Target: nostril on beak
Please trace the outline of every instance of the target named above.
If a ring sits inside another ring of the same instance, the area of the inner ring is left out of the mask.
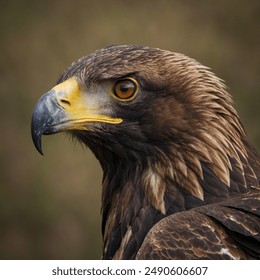
[[[67,100],[62,98],[61,100],[60,98],[61,105],[66,106],[71,106],[71,105],[70,101]]]

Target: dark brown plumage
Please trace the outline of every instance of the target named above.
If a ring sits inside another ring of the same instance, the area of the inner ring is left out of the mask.
[[[260,162],[259,157],[249,142],[230,97],[221,81],[207,68],[192,59],[180,54],[162,50],[136,46],[110,46],[87,56],[72,64],[63,74],[54,88],[40,99],[33,114],[32,123],[32,136],[37,149],[41,152],[41,135],[54,133],[67,130],[91,149],[100,162],[104,173],[103,182],[102,207],[103,259],[260,259]]]

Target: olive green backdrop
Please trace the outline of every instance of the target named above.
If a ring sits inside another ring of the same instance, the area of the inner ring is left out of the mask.
[[[30,120],[33,107],[40,96],[54,85],[59,75],[72,61],[97,49],[112,44],[138,44],[161,48],[184,53],[211,67],[216,74],[226,81],[229,91],[233,95],[236,107],[254,145],[260,150],[260,112],[259,108],[260,94],[260,35],[260,0],[228,1],[224,0],[212,1],[169,1],[163,0],[157,1],[97,1],[58,0],[32,1],[18,0],[16,1],[1,1],[0,8],[0,50],[0,132],[0,259],[99,259],[101,254],[100,202],[102,173],[98,163],[89,151],[63,134],[43,138],[44,157],[40,156],[33,147],[30,135]]]

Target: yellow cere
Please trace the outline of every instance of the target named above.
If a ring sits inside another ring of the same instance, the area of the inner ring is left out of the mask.
[[[55,92],[57,101],[62,108],[67,112],[69,120],[72,122],[72,127],[77,126],[78,129],[80,124],[90,122],[100,122],[114,124],[118,124],[124,121],[120,118],[114,118],[104,115],[96,113],[97,108],[89,108],[87,102],[87,98],[84,98],[84,94],[88,93],[82,93],[81,88],[79,84],[75,78],[71,78],[54,87]],[[83,126],[82,129],[86,129]]]

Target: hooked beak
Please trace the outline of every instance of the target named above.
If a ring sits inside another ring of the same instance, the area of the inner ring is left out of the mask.
[[[69,130],[88,130],[88,123],[98,122],[114,124],[118,124],[122,122],[122,119],[99,114],[97,109],[88,107],[87,100],[83,95],[88,93],[82,92],[79,84],[75,78],[71,78],[56,86],[40,98],[36,105],[32,115],[31,131],[33,142],[39,153],[43,155],[41,143],[41,136]]]

